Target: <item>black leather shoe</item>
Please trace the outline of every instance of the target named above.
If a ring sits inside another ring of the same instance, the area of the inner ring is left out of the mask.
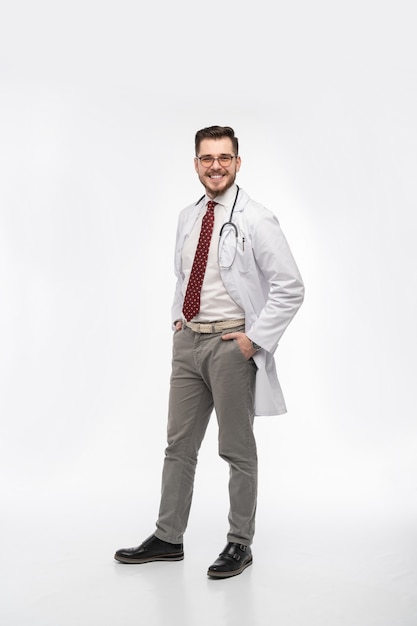
[[[253,559],[252,558],[251,547],[232,542],[227,544],[217,560],[210,566],[207,573],[209,577],[225,578],[237,575],[244,571],[245,568],[252,564]]]
[[[172,544],[159,539],[154,535],[150,535],[140,546],[136,547],[117,550],[114,556],[115,559],[123,563],[136,564],[158,561],[178,561],[184,559],[183,544]]]

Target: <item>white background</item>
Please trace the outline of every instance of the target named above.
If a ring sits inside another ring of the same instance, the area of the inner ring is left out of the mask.
[[[168,624],[238,624],[415,626],[417,618],[416,524],[416,244],[416,49],[412,2],[223,2],[35,2],[14,1],[0,11],[0,411],[1,559],[0,618],[4,626]],[[253,567],[237,578],[210,584],[205,571],[224,545],[227,529],[227,469],[216,454],[216,427],[213,419],[202,449],[183,563],[124,567],[112,561],[115,548],[138,544],[153,531],[158,508],[171,352],[170,308],[174,281],[172,266],[174,237],[178,212],[203,193],[193,168],[194,131],[211,124],[232,125],[240,141],[242,165],[237,181],[253,198],[276,212],[306,283],[306,301],[281,342],[276,361],[289,412],[281,418],[257,418],[256,427],[260,460],[259,508]]]

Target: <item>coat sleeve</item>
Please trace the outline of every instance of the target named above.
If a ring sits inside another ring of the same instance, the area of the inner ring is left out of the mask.
[[[304,285],[299,271],[286,239],[275,215],[263,207],[259,207],[254,225],[251,229],[250,235],[253,257],[255,262],[257,277],[263,293],[262,306],[256,312],[256,316],[250,326],[247,327],[247,336],[266,350],[273,354],[282,335],[303,302],[304,296]]]

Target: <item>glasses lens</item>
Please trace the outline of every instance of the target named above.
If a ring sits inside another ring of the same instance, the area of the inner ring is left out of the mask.
[[[214,160],[213,158],[208,156],[205,156],[200,158],[200,163],[205,167],[210,167],[212,164]]]

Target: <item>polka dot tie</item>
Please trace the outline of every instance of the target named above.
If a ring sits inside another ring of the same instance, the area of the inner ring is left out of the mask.
[[[202,221],[201,229],[198,243],[195,254],[183,305],[183,313],[186,321],[190,321],[200,310],[200,296],[206,268],[209,250],[214,224],[214,208],[217,203],[210,200],[207,204],[207,209]]]

